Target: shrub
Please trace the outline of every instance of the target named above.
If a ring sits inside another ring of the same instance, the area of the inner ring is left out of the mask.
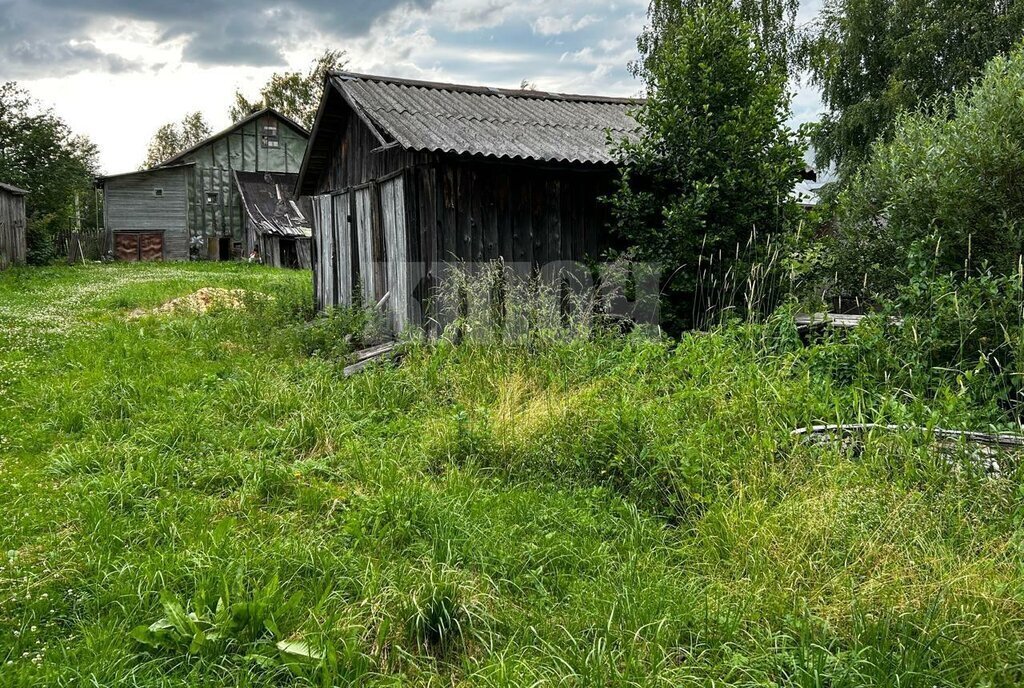
[[[994,274],[1009,274],[1016,269],[1021,252],[1024,215],[1024,197],[1020,192],[1020,176],[1024,166],[1024,108],[1020,108],[1024,87],[1024,45],[1005,57],[997,57],[989,63],[982,78],[970,89],[936,105],[935,115],[907,114],[898,120],[892,142],[875,144],[869,161],[837,199],[838,230],[829,243],[831,249],[819,268],[827,281],[835,279],[838,296],[895,297],[900,285],[916,275],[926,274],[970,276],[986,264]]]

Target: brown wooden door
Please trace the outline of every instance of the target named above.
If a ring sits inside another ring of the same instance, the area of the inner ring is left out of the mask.
[[[139,259],[143,261],[163,261],[163,234],[159,233],[147,233],[139,235]]]
[[[125,261],[135,261],[139,260],[139,235],[132,233],[115,233],[115,253],[118,260]]]
[[[163,234],[154,232],[146,233],[120,233],[115,233],[115,253],[118,260],[131,262],[140,261],[163,261]]]

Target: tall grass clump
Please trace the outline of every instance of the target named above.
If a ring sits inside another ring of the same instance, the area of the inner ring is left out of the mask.
[[[657,298],[651,291],[651,274],[647,267],[626,256],[615,261],[591,267],[575,264],[568,266],[554,264],[541,270],[524,271],[501,260],[472,265],[455,263],[446,267],[434,296],[435,324],[449,337],[457,340],[512,344],[530,342],[584,339],[615,329],[631,329],[639,324],[656,326]]]

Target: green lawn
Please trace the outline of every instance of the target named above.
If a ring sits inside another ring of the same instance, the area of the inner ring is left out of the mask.
[[[187,264],[25,269],[0,274],[0,686],[408,685],[1009,686],[1024,682],[1024,565],[1021,483],[1012,469],[995,479],[935,455],[922,435],[872,435],[861,450],[798,442],[790,430],[814,422],[873,421],[982,428],[1003,422],[998,409],[976,403],[953,381],[926,397],[877,382],[877,363],[856,335],[804,347],[784,321],[690,336],[674,344],[631,337],[509,345],[409,345],[405,362],[345,380],[343,335],[359,321],[350,313],[312,323],[310,274],[239,265]],[[268,293],[273,299],[246,298],[247,309],[130,317],[204,286]]]

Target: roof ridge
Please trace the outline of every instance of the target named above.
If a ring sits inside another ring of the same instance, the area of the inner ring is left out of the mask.
[[[644,99],[625,97],[564,93],[523,89],[513,89],[485,86],[429,81],[352,72],[339,70],[330,72],[331,77],[344,81],[371,81],[389,84],[407,88],[418,88],[492,97],[502,97],[543,100],[620,104],[641,104]]]

